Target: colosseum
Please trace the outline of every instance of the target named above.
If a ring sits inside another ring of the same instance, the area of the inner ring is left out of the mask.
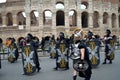
[[[53,34],[57,36],[59,32],[63,32],[67,35],[69,36],[70,35],[73,33],[74,29],[79,28],[83,29],[85,32],[89,30],[93,31],[95,33],[93,34],[98,34],[102,36],[103,36],[106,29],[110,29],[112,32],[112,34],[119,36],[120,34],[120,0],[6,0],[5,2],[1,2],[0,5],[0,37],[4,39],[5,39],[10,36],[13,37],[17,38],[21,36],[25,36],[28,33],[32,33],[32,34],[37,36],[40,38],[43,36],[49,35]]]

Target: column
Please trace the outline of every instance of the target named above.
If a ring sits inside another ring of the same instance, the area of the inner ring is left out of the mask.
[[[100,27],[99,27],[102,31],[104,29],[103,22],[103,13],[100,13],[99,17],[100,15],[99,19],[99,23]]]
[[[93,13],[89,13],[89,15],[88,13],[89,17],[88,20],[89,18],[88,22],[88,26],[89,28],[93,28]]]
[[[118,30],[119,28],[119,16],[120,15],[116,14],[116,26]]]
[[[18,25],[17,20],[17,15],[15,13],[13,16],[13,26],[17,26]]]
[[[4,14],[2,17],[2,26],[5,27],[7,26],[6,17]]]
[[[30,13],[26,13],[26,28],[27,32],[30,32]]]
[[[65,28],[69,28],[69,8],[68,4],[69,4],[68,0],[66,0],[64,1],[65,5],[64,4],[65,8],[65,13],[64,11],[65,15]]]
[[[26,19],[26,31],[29,32],[30,32],[30,17],[31,5],[31,0],[25,0],[25,7]]]
[[[81,19],[81,7],[80,9],[81,4],[81,0],[77,0],[77,9],[76,7],[77,11],[76,9],[77,13],[77,27],[82,28]]]
[[[52,32],[55,36],[56,38],[57,34],[56,30],[57,32],[56,27],[56,11],[53,11],[52,16]]]
[[[40,29],[39,27],[40,31],[39,29],[40,35],[42,38],[44,33],[43,32],[43,27],[44,29],[43,24],[43,13],[39,11],[40,12],[39,15],[39,25]]]
[[[93,0],[89,0],[89,9],[88,7],[89,11],[89,15],[88,13],[89,17],[88,24],[89,28],[93,28]]]
[[[112,23],[111,14],[109,14],[108,17],[108,24],[109,22],[108,27],[108,28],[112,28]]]

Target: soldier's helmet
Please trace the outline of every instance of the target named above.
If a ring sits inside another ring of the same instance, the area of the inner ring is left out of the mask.
[[[88,31],[87,36],[88,38],[92,38],[93,34],[91,31]]]
[[[56,38],[55,37],[53,34],[51,37],[52,40]]]
[[[28,33],[26,37],[26,42],[29,43],[33,38],[32,34]]]
[[[60,39],[64,39],[64,34],[65,33],[61,32],[59,34]]]
[[[108,28],[106,31],[106,34],[111,34],[111,32]]]
[[[74,30],[74,40],[77,40],[84,39],[85,35],[85,34],[82,29],[78,28]]]

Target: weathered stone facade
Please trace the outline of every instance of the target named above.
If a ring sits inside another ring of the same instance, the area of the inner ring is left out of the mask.
[[[60,31],[63,31],[65,34],[70,35],[73,33],[74,29],[78,27],[81,28],[85,31],[91,30],[92,31],[96,34],[103,36],[104,33],[106,29],[109,29],[113,32],[111,33],[119,36],[120,34],[120,7],[119,0],[7,0],[7,2],[5,3],[0,3],[0,38],[1,36],[4,40],[9,36],[17,38],[21,36],[25,36],[26,34],[30,32],[40,38],[43,36],[49,35],[53,34],[57,36]],[[57,4],[60,4],[64,6],[64,8],[56,8]],[[51,16],[46,16],[46,12],[48,11],[50,13],[47,13],[53,15]],[[68,13],[73,12],[72,16]],[[81,6],[85,7],[83,10],[81,7]],[[37,12],[37,16],[36,17],[35,12]],[[24,15],[23,13],[24,11]]]

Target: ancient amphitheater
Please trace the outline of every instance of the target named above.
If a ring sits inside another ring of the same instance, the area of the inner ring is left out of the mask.
[[[113,32],[111,33],[119,36],[120,34],[120,0],[7,0],[6,2],[2,3],[0,3],[0,37],[4,39],[5,39],[10,36],[10,37],[14,37],[17,38],[21,36],[25,36],[29,32],[39,37],[40,38],[43,36],[49,35],[49,36],[53,34],[57,36],[60,31],[64,32],[66,35],[70,35],[73,33],[74,29],[78,27],[83,29],[85,31],[91,30],[92,31],[96,34],[103,36],[104,33],[106,29],[109,29]]]

